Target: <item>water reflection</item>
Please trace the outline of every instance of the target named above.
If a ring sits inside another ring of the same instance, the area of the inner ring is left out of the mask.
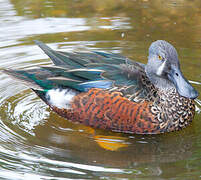
[[[32,91],[4,74],[0,74],[0,178],[11,179],[56,179],[75,178],[79,179],[116,178],[143,178],[147,179],[154,178],[174,178],[183,179],[188,176],[198,180],[200,176],[200,169],[201,139],[200,130],[201,126],[199,109],[200,97],[197,101],[197,112],[193,124],[182,131],[156,136],[128,135],[103,131],[71,123],[59,117],[48,108]],[[146,64],[147,49],[152,41],[158,39],[164,39],[173,43],[179,52],[182,69],[186,77],[191,80],[196,89],[201,93],[200,78],[200,65],[201,52],[200,45],[201,23],[200,10],[201,4],[200,0],[189,1],[185,0],[181,1],[150,1],[137,0],[133,1],[111,0],[94,1],[90,0],[80,1],[32,0],[28,1],[12,0],[1,0],[0,5],[0,68],[30,68],[51,63],[38,47],[33,44],[33,40],[40,40],[48,44],[54,49],[72,51],[91,50],[108,51],[121,54]]]
[[[50,117],[48,121],[49,126],[49,134],[43,132],[45,127],[47,132],[47,126],[42,126],[38,127],[34,130],[36,137],[41,138],[46,142],[48,141],[52,146],[61,148],[71,150],[71,156],[80,159],[86,163],[93,163],[93,162],[107,166],[123,168],[135,167],[136,165],[144,163],[154,163],[175,162],[179,160],[183,160],[189,158],[192,154],[191,150],[192,146],[192,141],[191,132],[187,132],[191,129],[189,127],[185,132],[181,132],[177,134],[173,134],[158,136],[122,136],[122,134],[110,133],[97,130],[92,131],[90,127],[90,130],[78,125],[76,126],[68,122],[63,122],[61,118],[60,122],[57,118],[57,124],[55,124],[54,119],[54,115],[50,112]],[[60,132],[59,130],[60,128],[64,129],[67,128],[67,130]],[[54,132],[56,127],[58,127],[58,131]],[[69,131],[69,128],[72,128],[72,131]],[[53,123],[53,126],[49,123]]]
[[[30,1],[24,4],[22,1],[16,0],[12,0],[18,15],[27,17],[31,18],[58,17],[74,17],[78,18],[82,17],[86,17],[88,22],[92,22],[93,26],[97,25],[97,23],[110,24],[115,22],[111,19],[106,17],[122,18],[126,19],[127,23],[132,25],[132,31],[134,30],[132,36],[136,41],[140,37],[150,38],[151,35],[153,39],[168,38],[166,37],[170,32],[174,37],[167,37],[173,40],[176,38],[179,43],[182,38],[184,34],[190,35],[180,45],[184,44],[188,46],[189,42],[192,46],[192,42],[200,42],[200,16],[199,17],[201,3],[199,0],[191,1],[160,1],[162,0],[150,1],[151,0],[145,1],[140,0],[134,1],[127,1],[115,0],[91,1],[93,0],[79,1],[62,1],[58,2],[54,0],[48,1],[38,0],[40,1]],[[164,38],[164,34],[161,34],[161,29],[166,35]],[[95,22],[93,21],[94,17],[97,17]],[[117,24],[122,24],[118,22]],[[187,28],[192,27],[194,28]]]

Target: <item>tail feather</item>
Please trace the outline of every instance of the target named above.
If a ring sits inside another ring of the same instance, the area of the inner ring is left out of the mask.
[[[76,69],[79,68],[83,68],[87,67],[88,64],[95,63],[102,63],[114,65],[127,64],[136,64],[136,62],[132,61],[129,59],[125,57],[118,54],[116,54],[101,52],[94,51],[92,52],[76,52],[72,53],[66,52],[57,51],[53,50],[49,47],[43,43],[39,41],[35,40],[35,42],[50,58],[56,66],[61,66],[63,67]]]
[[[46,45],[43,43],[39,41],[36,40],[34,41],[45,53],[46,54],[50,57],[54,64],[59,65],[65,65],[62,60],[61,60],[56,56],[58,55],[55,55],[54,51]]]
[[[32,89],[43,101],[49,105],[46,97],[46,91],[42,90],[34,89]]]
[[[86,91],[92,87],[97,88],[108,88],[112,85],[111,81],[104,80],[101,76],[102,71],[95,70],[79,69],[75,70],[71,70],[64,72],[54,70],[53,72],[45,69],[19,70],[15,70],[5,69],[7,70],[3,70],[3,72],[18,80],[22,81],[31,88],[34,89],[43,90],[47,90],[55,88],[70,88],[79,91]]]
[[[47,79],[54,76],[55,75],[51,73],[42,69],[38,69],[24,70],[20,70],[4,69],[3,72],[9,75],[14,79],[20,80],[21,81],[26,85],[31,88],[36,89],[51,89],[55,87],[57,87],[57,85],[53,82]]]
[[[53,50],[43,43],[39,41],[35,40],[34,42],[48,55],[55,65],[60,66],[75,67],[79,68],[83,66],[78,62],[74,61],[73,61],[67,56],[68,55],[62,52],[56,51]]]
[[[35,83],[36,82],[32,80],[32,79],[25,76],[24,75],[13,70],[7,69],[5,69],[1,71],[5,72],[4,73],[9,75],[14,79],[19,80],[21,81],[29,87],[34,89],[38,89],[42,90],[43,88],[39,85]]]

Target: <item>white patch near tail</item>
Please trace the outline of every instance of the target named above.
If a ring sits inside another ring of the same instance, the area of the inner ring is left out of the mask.
[[[68,109],[72,107],[71,106],[70,104],[74,96],[77,94],[76,91],[75,91],[71,89],[52,89],[47,92],[46,97],[48,101],[50,104],[51,105],[55,106],[55,107],[63,109],[62,108]]]

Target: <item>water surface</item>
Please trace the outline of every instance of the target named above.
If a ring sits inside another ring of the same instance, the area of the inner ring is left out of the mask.
[[[201,105],[197,104],[197,111],[193,123],[182,131],[153,136],[130,135],[103,131],[71,123],[55,114],[28,88],[19,82],[13,80],[7,75],[0,73],[0,179],[112,179],[199,179],[201,175],[201,120],[200,109]],[[182,69],[186,77],[192,82],[194,87],[201,93],[201,0],[190,1],[186,0],[180,1],[172,0],[162,1],[137,0],[133,1],[119,0],[104,0],[100,1],[88,0],[83,1],[79,0],[36,0],[23,1],[19,0],[0,0],[0,68],[16,68],[20,69],[31,68],[41,65],[48,65],[52,63],[32,41],[39,40],[45,42],[54,49],[65,51],[87,51],[94,50],[120,53],[139,62],[146,63],[147,55],[147,50],[151,42],[158,39],[163,39],[173,44],[178,51]],[[200,97],[197,102],[201,104]]]

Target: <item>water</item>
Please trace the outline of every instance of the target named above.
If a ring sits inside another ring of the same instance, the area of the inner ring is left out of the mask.
[[[201,179],[201,131],[200,96],[198,97],[197,110],[193,123],[187,128],[181,131],[155,136],[128,135],[119,133],[113,133],[94,129],[79,125],[73,124],[55,114],[30,90],[25,86],[0,72],[0,179],[29,179],[133,179]],[[172,43],[178,50],[182,68],[185,75],[201,95],[201,15],[201,0],[185,1],[160,1],[138,0],[134,1],[116,0],[109,0],[95,1],[89,0],[81,1],[31,0],[27,1],[9,0],[0,0],[0,68],[15,68],[22,69],[51,64],[51,62],[33,42],[33,40],[41,40],[55,49],[68,51],[95,50],[119,53],[146,64],[147,50],[151,42],[157,39],[164,39]]]

